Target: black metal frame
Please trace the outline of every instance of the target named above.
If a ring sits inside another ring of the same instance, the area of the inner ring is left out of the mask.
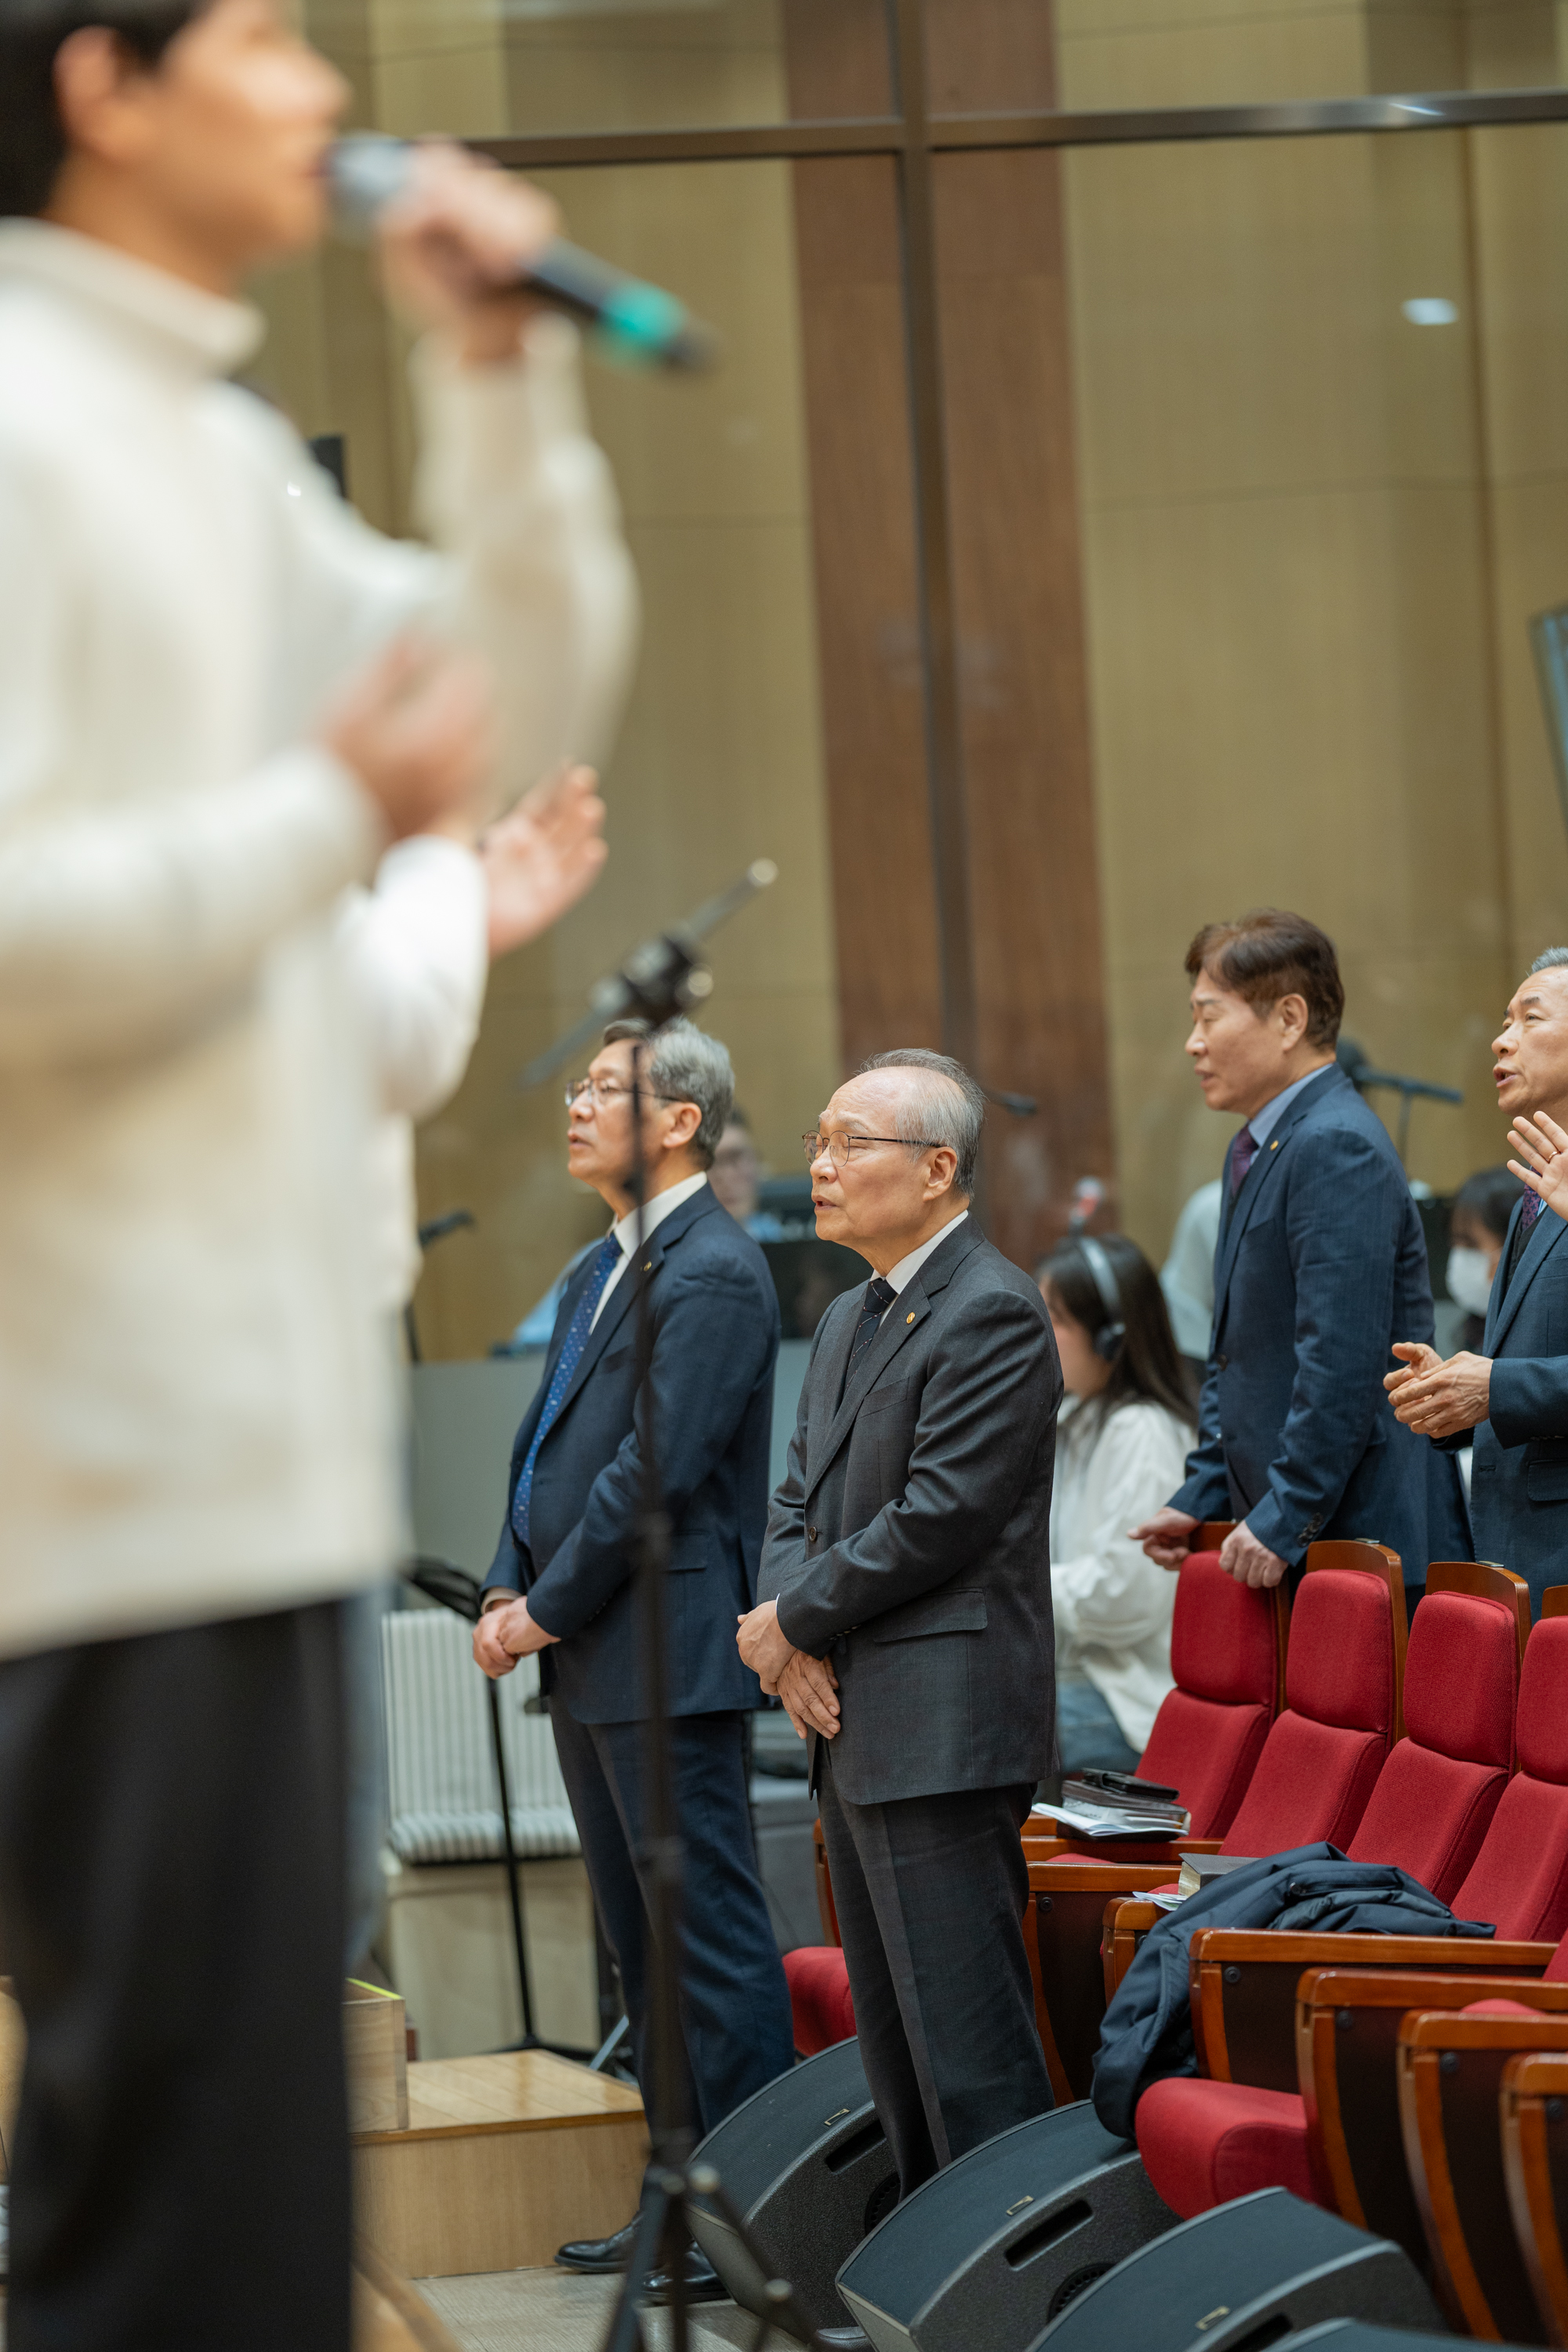
[[[507,167],[523,170],[742,160],[886,156],[898,165],[931,835],[937,905],[943,1045],[971,1067],[975,1061],[976,1008],[940,340],[940,297],[934,240],[932,169],[937,155],[1001,149],[1047,149],[1374,133],[1379,135],[1568,121],[1568,87],[1302,100],[1247,106],[936,114],[928,111],[924,0],[885,0],[894,113],[856,119],[505,137],[467,142]]]

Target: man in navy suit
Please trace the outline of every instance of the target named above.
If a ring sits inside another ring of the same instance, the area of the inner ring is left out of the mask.
[[[1528,1579],[1535,1615],[1547,1586],[1568,1580],[1568,1248],[1563,1247],[1568,1196],[1568,949],[1555,947],[1537,959],[1511,1003],[1493,1051],[1500,1108],[1512,1120],[1508,1139],[1521,1158],[1509,1164],[1529,1188],[1512,1212],[1492,1287],[1480,1352],[1462,1351],[1445,1362],[1417,1338],[1394,1349],[1408,1367],[1387,1376],[1399,1421],[1446,1449],[1473,1443],[1470,1512],[1477,1556],[1501,1563]]]
[[[493,1677],[537,1651],[557,1748],[600,1917],[620,1971],[644,2098],[653,2095],[647,1984],[652,1886],[645,1843],[645,1662],[635,1585],[636,1540],[644,1487],[644,1438],[651,1424],[671,1548],[665,1590],[675,1793],[685,1856],[679,1975],[687,2076],[674,2124],[707,2131],[794,2063],[790,2003],[756,1864],[746,1794],[744,1716],[761,1705],[760,1685],[735,1651],[736,1618],[753,1607],[767,1504],[773,1384],[781,1324],[763,1254],[714,1196],[706,1175],[732,1105],[733,1077],[725,1048],[683,1020],[660,1030],[643,1052],[645,1203],[641,1269],[630,1261],[637,1245],[630,1086],[636,1023],[613,1024],[586,1078],[569,1087],[568,1170],[600,1192],[616,1223],[572,1277],[559,1309],[541,1386],[513,1443],[509,1506],[475,1638],[476,1661]],[[635,2223],[608,2238],[563,2246],[557,2260],[576,2270],[624,2268]],[[639,1392],[637,1298],[638,1271],[647,1285],[653,1339],[648,1381]],[[704,2258],[689,2250],[688,2294],[722,2294]],[[657,2278],[649,2292],[667,2297],[672,2282]]]
[[[1225,1569],[1252,1588],[1276,1585],[1319,1538],[1373,1538],[1400,1553],[1407,1586],[1420,1588],[1430,1559],[1471,1556],[1456,1465],[1426,1456],[1396,1419],[1383,1385],[1395,1339],[1430,1338],[1435,1322],[1422,1226],[1401,1163],[1384,1128],[1334,1062],[1344,995],[1331,940],[1299,916],[1269,909],[1200,930],[1187,954],[1194,1026],[1186,1047],[1208,1106],[1243,1117],[1227,1155],[1224,1210],[1215,1259],[1215,1311],[1196,1445],[1173,1502],[1134,1533],[1152,1559],[1178,1568],[1199,1521],[1230,1517],[1238,1522],[1220,1554]]]

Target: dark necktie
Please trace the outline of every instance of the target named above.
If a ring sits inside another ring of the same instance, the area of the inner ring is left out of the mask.
[[[543,1441],[560,1412],[567,1390],[586,1347],[595,1312],[623,1252],[616,1235],[612,1230],[594,1262],[589,1279],[579,1299],[516,1486],[511,1509],[511,1525],[519,1543],[525,1549],[529,1548],[531,1490],[536,1463]]]
[[[1544,1205],[1539,1194],[1528,1189],[1524,1192],[1519,1222],[1508,1256],[1502,1288],[1505,1295],[1527,1247],[1535,1223]]]
[[[1234,1202],[1258,1150],[1259,1145],[1249,1125],[1242,1129],[1233,1140],[1229,1156],[1229,1198]]]
[[[867,1285],[861,1317],[857,1328],[847,1372],[847,1381],[851,1378],[861,1357],[872,1342],[879,1328],[883,1316],[898,1294],[883,1277],[873,1277]]]

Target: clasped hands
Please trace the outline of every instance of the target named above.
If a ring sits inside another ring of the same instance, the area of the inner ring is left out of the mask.
[[[1391,1397],[1397,1420],[1418,1433],[1436,1440],[1469,1430],[1489,1417],[1491,1360],[1465,1350],[1445,1361],[1432,1346],[1423,1342],[1396,1342],[1392,1351],[1405,1367],[1385,1376],[1384,1386]]]
[[[831,1665],[795,1648],[778,1623],[776,1601],[768,1601],[738,1617],[737,1644],[742,1662],[757,1675],[766,1694],[778,1696],[798,1737],[804,1738],[808,1728],[831,1740],[840,1728],[838,1685]]]
[[[519,1598],[487,1610],[474,1628],[473,1651],[475,1661],[490,1679],[498,1679],[513,1671],[520,1658],[533,1654],[559,1640],[531,1617],[526,1599]]]

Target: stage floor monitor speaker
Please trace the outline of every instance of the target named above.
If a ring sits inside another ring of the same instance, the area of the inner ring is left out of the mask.
[[[1325,2320],[1349,2319],[1443,2336],[1445,2326],[1426,2285],[1404,2251],[1276,2188],[1227,2203],[1171,2229],[1086,2287],[1035,2340],[1028,2352],[1106,2352],[1107,2347],[1138,2347],[1138,2352],[1262,2352]]]
[[[1106,2132],[1089,2104],[1079,2102],[1019,2125],[965,2154],[907,2199],[847,2261],[837,2284],[847,2310],[881,2352],[1021,2352],[1074,2294],[1144,2243],[1176,2224],[1176,2217],[1155,2194],[1134,2146]]]
[[[710,2163],[771,2268],[769,2275],[788,2280],[794,2289],[795,2322],[805,2319],[812,2328],[844,2326],[847,2318],[835,2287],[836,2274],[847,2255],[898,2201],[898,2173],[865,2079],[858,2042],[852,2039],[814,2056],[764,2087],[710,2134],[692,2158],[693,2166]],[[759,2315],[779,2316],[763,2300],[764,2280],[735,2233],[716,2211],[697,2198],[689,2213],[694,2234],[734,2301]]]

